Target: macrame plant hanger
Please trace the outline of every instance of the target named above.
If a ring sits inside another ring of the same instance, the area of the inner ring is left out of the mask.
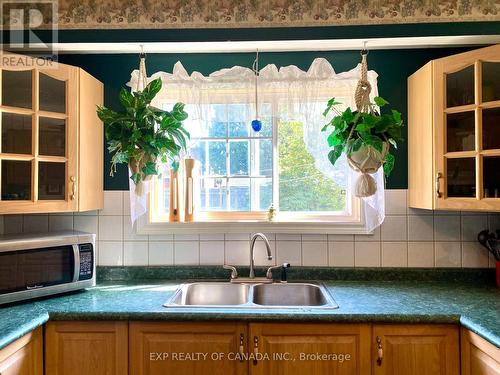
[[[255,132],[259,132],[260,131],[262,127],[262,123],[260,119],[259,120],[258,103],[258,89],[259,67],[259,52],[257,48],[256,53],[256,57],[253,64],[252,69],[254,73],[255,77],[255,118],[251,123],[252,128]]]
[[[147,85],[146,61],[146,54],[144,53],[144,49],[142,45],[141,46],[141,51],[139,57],[139,66],[137,83],[136,87],[136,91],[142,91]]]
[[[139,55],[139,65],[137,83],[135,92],[141,92],[146,88],[147,84],[146,61],[146,55],[143,47],[141,44],[141,51]],[[146,163],[146,158],[142,157],[141,158],[130,163],[130,167],[133,173],[140,171]],[[134,194],[137,196],[143,196],[147,191],[148,186],[144,186],[147,181],[141,181],[135,185]]]
[[[350,167],[361,174],[357,179],[355,186],[354,192],[357,197],[368,197],[374,195],[377,190],[377,183],[371,174],[376,173],[382,165],[388,150],[387,144],[384,143],[382,153],[370,146],[366,147],[362,147],[357,151],[347,155],[347,160]],[[368,80],[367,73],[368,72],[367,61],[368,50],[366,48],[366,43],[365,41],[363,49],[360,53],[361,57],[361,75],[356,88],[354,97],[356,106],[358,112],[369,113],[376,111],[370,101],[371,85]],[[355,127],[353,126],[349,135],[348,140],[352,137]]]

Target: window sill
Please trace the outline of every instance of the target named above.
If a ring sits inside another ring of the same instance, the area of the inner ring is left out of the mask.
[[[372,233],[367,227],[362,213],[362,219],[354,221],[287,221],[247,220],[232,220],[210,221],[186,222],[149,222],[148,215],[144,215],[138,219],[137,226],[137,233],[148,235],[183,234],[189,234],[198,233],[202,234],[213,233],[242,233],[257,232],[280,233],[325,234],[368,234]]]

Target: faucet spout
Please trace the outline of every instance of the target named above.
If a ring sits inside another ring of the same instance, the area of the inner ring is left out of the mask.
[[[268,240],[266,236],[262,233],[256,233],[251,237],[250,244],[250,269],[249,278],[255,278],[254,267],[254,248],[256,240],[260,237],[264,242],[265,243],[268,259],[268,260],[272,260],[272,254],[270,245]]]

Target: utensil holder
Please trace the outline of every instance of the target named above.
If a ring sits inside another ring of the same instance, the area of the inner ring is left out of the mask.
[[[496,261],[496,279],[497,287],[500,288],[500,261]]]

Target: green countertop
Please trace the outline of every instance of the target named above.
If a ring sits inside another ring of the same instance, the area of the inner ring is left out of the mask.
[[[156,281],[136,282],[107,281],[87,290],[40,300],[0,307],[0,349],[49,320],[173,320],[177,321],[208,320],[216,319],[220,320],[310,322],[372,322],[415,323],[446,323],[461,324],[500,348],[500,290],[493,285],[463,281],[410,281],[406,280],[390,281],[329,281],[323,282],[339,306],[336,310],[231,308],[223,309],[181,308],[169,309],[162,306],[177,288],[181,281]]]

